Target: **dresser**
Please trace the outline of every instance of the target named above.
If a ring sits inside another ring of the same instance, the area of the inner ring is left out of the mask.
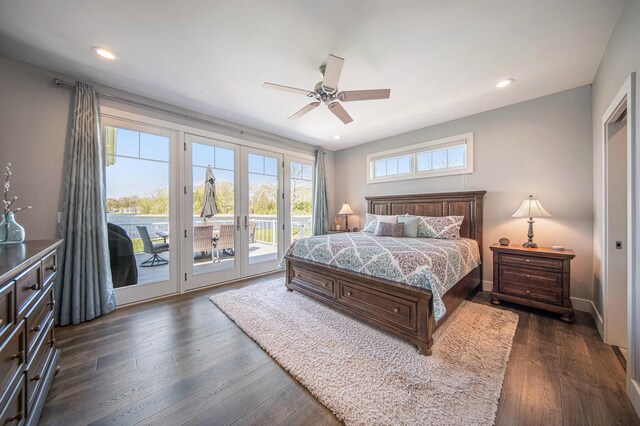
[[[557,251],[550,248],[524,248],[520,246],[501,246],[495,243],[489,247],[493,253],[493,290],[491,294],[491,303],[498,305],[503,301],[516,303],[560,314],[560,320],[569,323],[573,321],[574,312],[570,298],[570,272],[571,260],[576,256],[572,250]]]
[[[0,246],[0,426],[37,424],[45,399],[58,365],[59,351],[55,346],[53,322],[53,310],[55,302],[53,291],[53,284],[57,269],[57,258],[56,249],[61,245],[61,240],[37,240],[16,244]]]

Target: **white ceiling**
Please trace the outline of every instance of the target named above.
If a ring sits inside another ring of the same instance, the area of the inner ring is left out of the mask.
[[[428,0],[397,1],[371,0],[222,1],[122,0],[102,1],[74,0],[1,0],[0,5],[0,54],[77,77],[118,88],[305,142],[336,150],[590,83],[625,0],[460,0],[456,1]],[[287,121],[287,117],[310,102],[303,96],[261,88],[264,81],[311,89],[321,78],[317,69],[330,52],[345,59],[339,89],[391,88],[391,99],[343,104],[355,121],[345,126],[325,108],[318,108],[296,122]],[[94,44],[111,48],[119,58],[114,63],[101,60],[90,51]],[[516,78],[514,86],[499,90],[494,85],[506,76]],[[337,133],[343,138],[339,141],[332,140]]]

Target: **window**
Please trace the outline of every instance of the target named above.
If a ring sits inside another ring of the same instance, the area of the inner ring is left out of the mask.
[[[312,194],[313,172],[313,165],[309,163],[305,163],[297,161],[290,161],[290,182],[291,216],[291,241],[304,237],[312,236]]]
[[[397,149],[367,155],[367,183],[372,183],[460,174],[473,173],[473,133],[464,134],[413,145]]]

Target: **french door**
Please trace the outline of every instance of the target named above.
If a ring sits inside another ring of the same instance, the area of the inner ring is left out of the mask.
[[[284,194],[283,189],[283,155],[262,150],[252,149],[201,136],[185,134],[185,167],[187,184],[184,189],[184,207],[186,211],[184,225],[186,242],[184,248],[185,286],[188,290],[275,270],[282,255],[284,242],[283,213]]]
[[[309,157],[288,155],[212,134],[158,120],[138,121],[128,116],[114,116],[102,113],[106,192],[106,200],[112,274],[118,306],[217,284],[276,270],[286,247],[291,241],[311,234],[311,211],[312,161]]]

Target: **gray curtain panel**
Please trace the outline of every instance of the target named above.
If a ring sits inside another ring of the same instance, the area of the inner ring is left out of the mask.
[[[314,176],[313,207],[313,235],[320,235],[324,234],[327,228],[329,217],[328,206],[327,189],[325,169],[325,155],[324,151],[318,150],[316,152]]]
[[[105,185],[103,171],[98,107],[95,91],[92,86],[78,82],[76,88],[73,124],[68,151],[65,185],[65,196],[60,230],[64,243],[60,251],[60,276],[56,283],[56,323],[60,325],[77,324],[111,312],[115,307],[115,302],[109,258],[108,237],[105,202]]]

